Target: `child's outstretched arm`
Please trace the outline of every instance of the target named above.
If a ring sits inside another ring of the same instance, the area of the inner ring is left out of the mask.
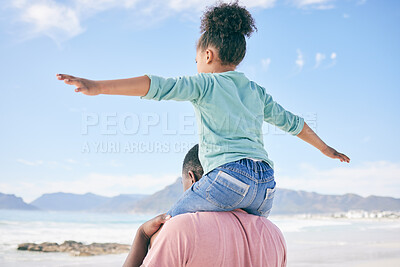
[[[341,162],[345,162],[349,163],[350,159],[345,155],[336,151],[336,150],[331,147],[330,147],[324,143],[312,129],[304,122],[304,126],[302,130],[297,136],[301,139],[307,142],[315,147],[321,151],[322,153],[331,158],[338,158]]]
[[[86,95],[96,95],[103,94],[116,95],[139,96],[144,96],[148,93],[150,86],[150,78],[147,76],[143,76],[125,79],[109,80],[95,81],[64,74],[57,74],[57,78],[64,81],[67,84],[71,85],[76,86],[75,92],[80,92]]]

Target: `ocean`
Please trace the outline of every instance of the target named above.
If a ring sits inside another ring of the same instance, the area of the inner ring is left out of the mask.
[[[31,242],[37,243],[46,242],[54,242],[61,243],[67,240],[72,240],[85,243],[100,242],[114,242],[126,244],[131,244],[137,229],[141,224],[154,216],[135,214],[105,214],[70,212],[19,211],[13,210],[0,210],[0,266],[4,267],[69,266],[121,266],[127,254],[84,257],[76,257],[61,253],[48,253],[21,251],[17,250],[17,244]],[[400,219],[376,218],[371,219],[359,218],[351,219],[343,218],[297,216],[278,216],[272,215],[269,219],[280,228],[285,237],[288,250],[288,266],[305,266],[309,267],[324,266],[354,266],[359,267],[382,266],[400,266]]]

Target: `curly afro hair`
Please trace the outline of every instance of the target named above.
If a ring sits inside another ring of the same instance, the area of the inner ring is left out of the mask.
[[[202,177],[204,172],[201,164],[199,160],[198,155],[199,145],[197,144],[191,148],[187,153],[184,159],[182,168],[182,172],[188,173],[186,172],[191,171],[195,174],[194,175],[197,182],[201,177]]]
[[[211,46],[215,47],[218,51],[218,55],[222,65],[232,65],[237,66],[244,58],[246,51],[246,42],[245,37],[250,37],[253,32],[257,30],[254,20],[249,12],[245,8],[238,5],[238,1],[231,3],[218,3],[214,6],[211,6],[206,9],[202,16],[200,29],[202,34],[198,42],[197,47],[199,49],[204,50]]]

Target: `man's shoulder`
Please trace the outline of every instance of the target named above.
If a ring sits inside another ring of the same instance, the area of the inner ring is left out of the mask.
[[[267,227],[271,227],[276,228],[276,226],[269,220],[267,218],[249,214],[243,210],[237,209],[238,210],[219,212],[203,212],[187,213],[178,215],[170,219],[171,224],[186,226],[188,225],[192,228],[195,224],[197,228],[205,225],[209,226],[215,223],[222,224],[228,224],[233,225],[237,224],[238,226],[245,227],[248,225],[256,225],[260,226],[264,225]]]

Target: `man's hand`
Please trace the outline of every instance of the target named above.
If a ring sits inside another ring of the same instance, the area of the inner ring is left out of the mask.
[[[76,86],[75,92],[80,92],[86,95],[92,95],[90,96],[98,95],[101,93],[101,89],[99,83],[95,81],[86,79],[64,74],[57,74],[57,77],[59,80],[63,80],[66,84]]]
[[[146,222],[140,226],[139,231],[142,235],[143,234],[149,241],[153,235],[158,231],[163,224],[171,218],[171,215],[161,214]]]
[[[144,259],[148,251],[148,248],[151,237],[156,233],[165,222],[171,218],[171,216],[165,214],[161,214],[146,222],[140,226],[138,230],[128,255],[123,266],[124,267],[136,267],[141,266]]]
[[[338,152],[334,149],[332,147],[326,146],[325,148],[321,149],[321,152],[327,156],[331,158],[338,158],[341,162],[345,162],[349,163],[350,159],[344,154]]]

